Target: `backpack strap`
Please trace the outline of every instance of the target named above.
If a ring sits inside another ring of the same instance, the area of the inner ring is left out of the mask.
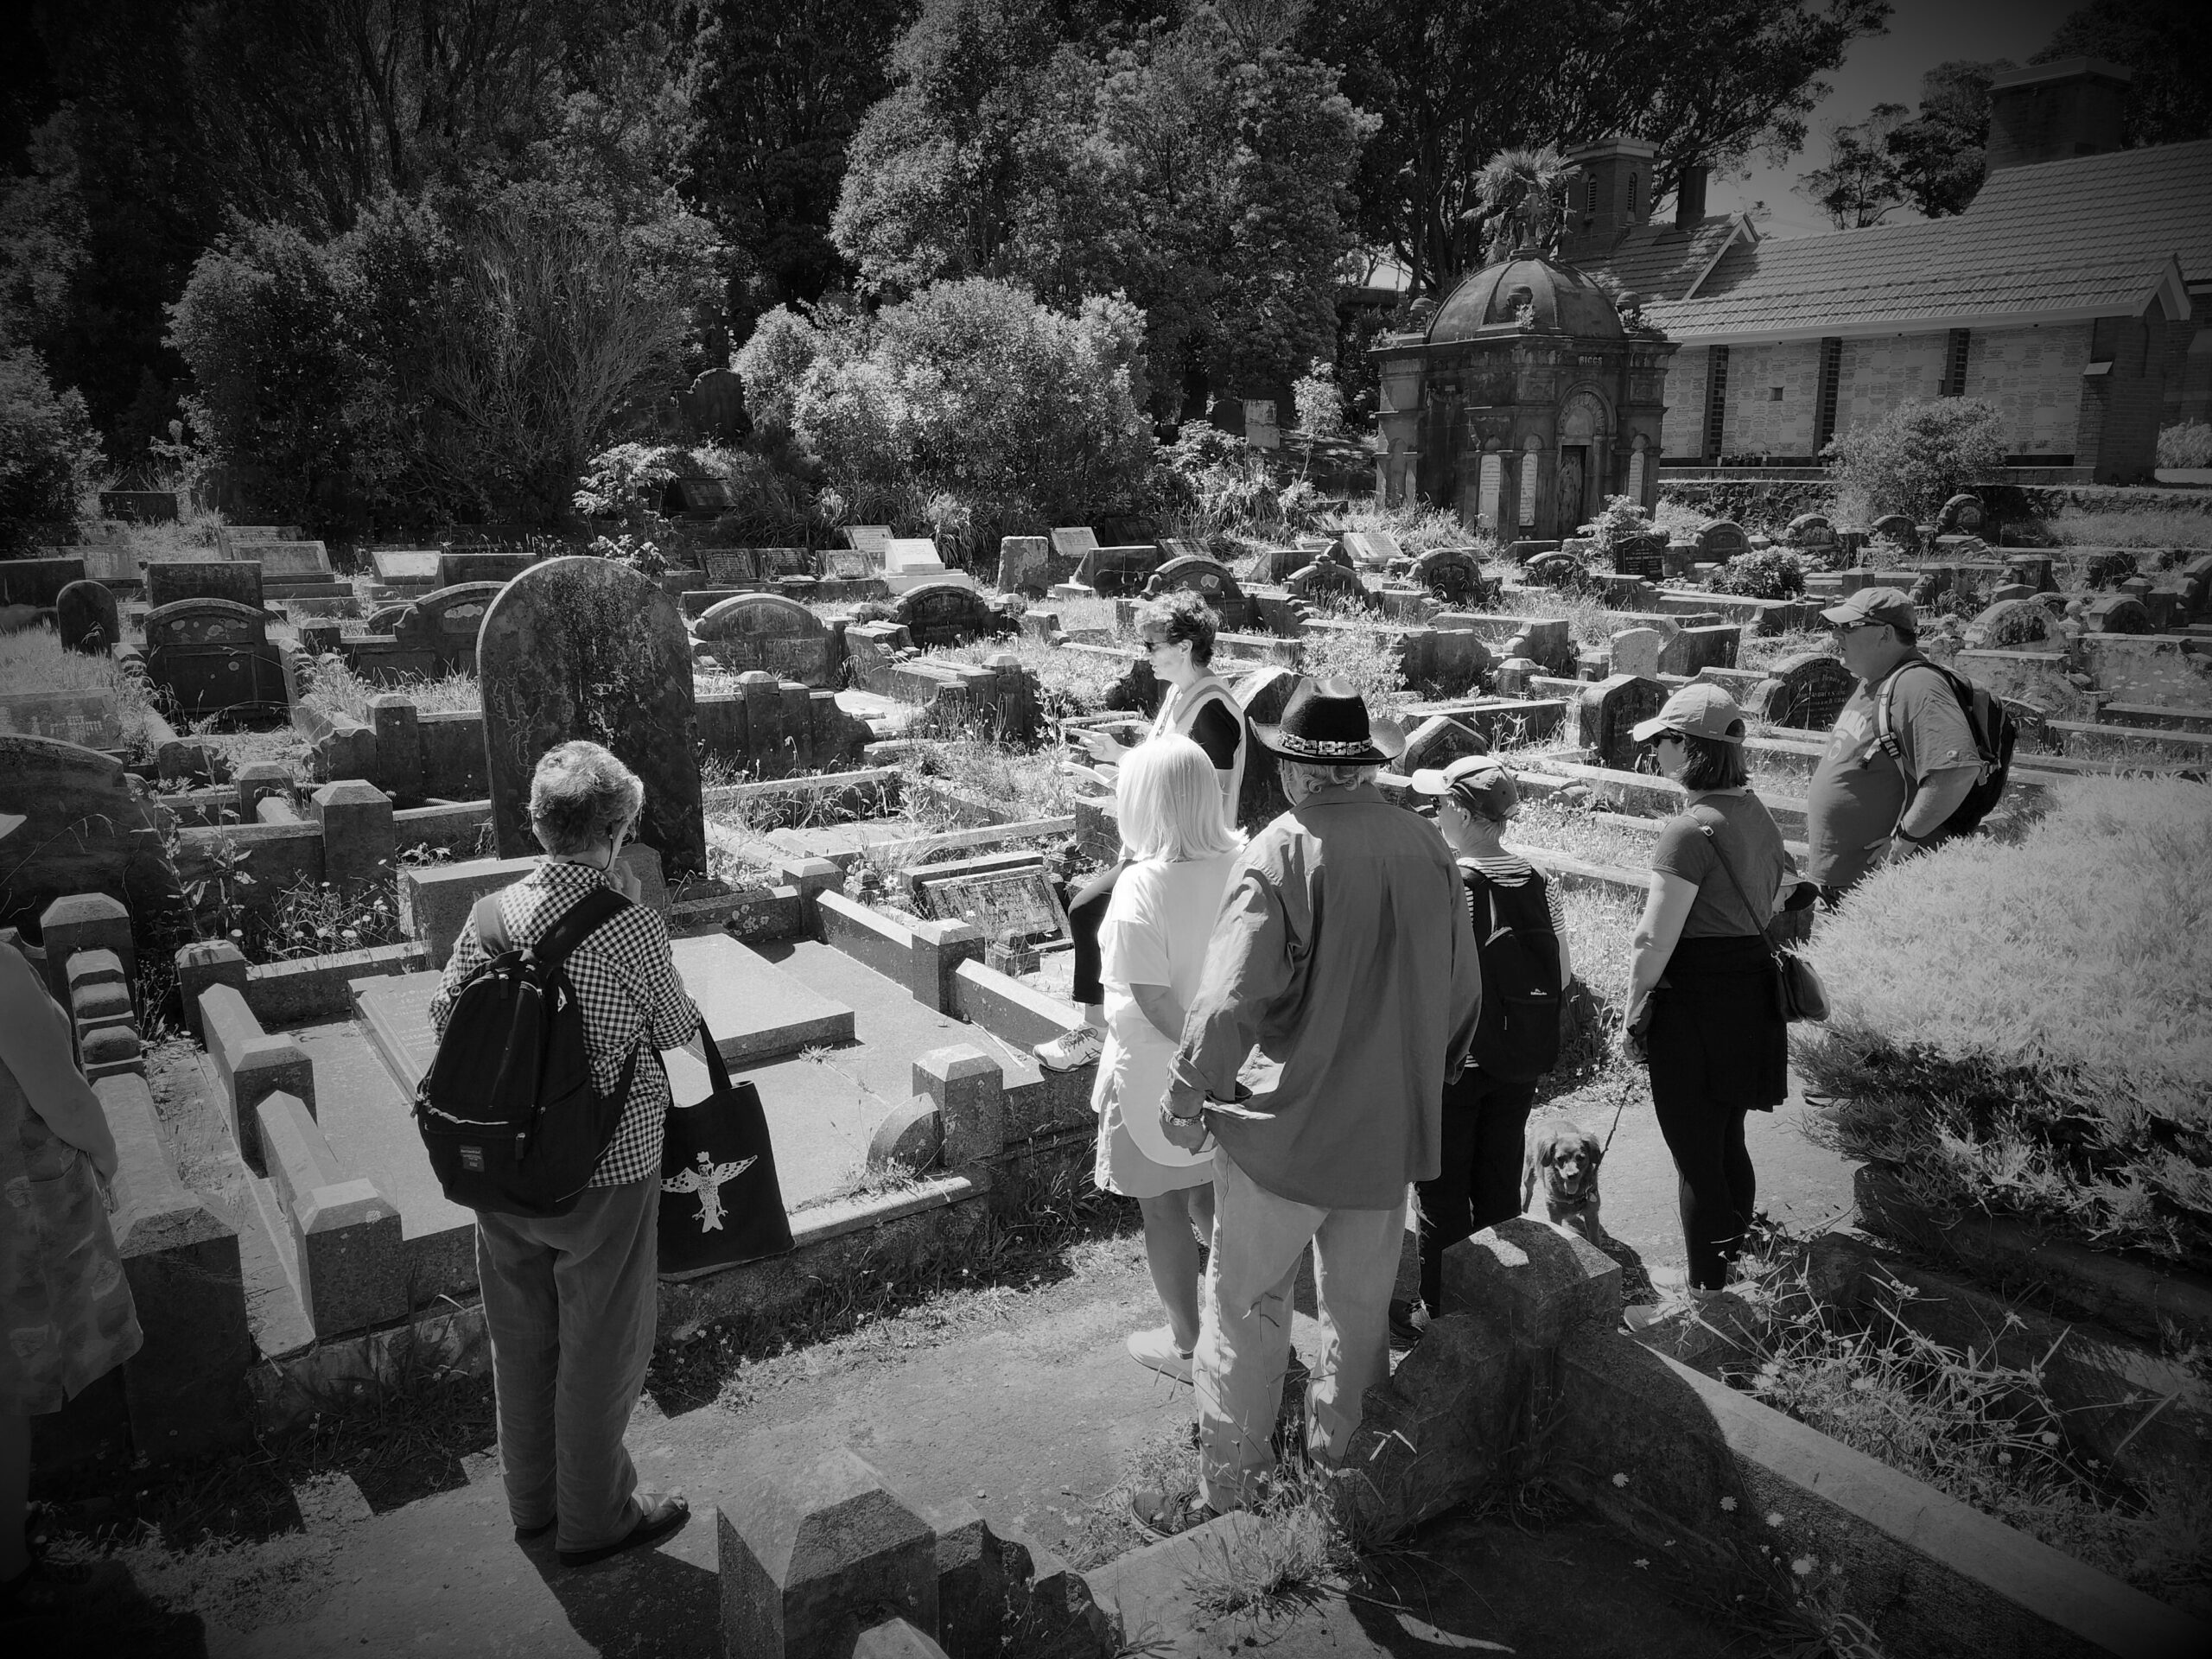
[[[480,899],[472,909],[479,944],[488,958],[511,953],[514,947],[505,922],[500,903],[501,893],[494,893]]]
[[[590,934],[631,905],[631,900],[616,891],[603,886],[594,888],[563,914],[531,948],[540,961],[552,965],[565,960]]]
[[[1715,824],[1726,821],[1715,808],[1691,806],[1685,810],[1706,837],[1715,858],[1728,878],[1744,907],[1753,921],[1757,934],[1771,957],[1774,947],[1765,928],[1773,911],[1770,903],[1765,918],[1751,900],[1715,832]],[[1713,812],[1713,821],[1709,823],[1699,814],[1708,811]]]

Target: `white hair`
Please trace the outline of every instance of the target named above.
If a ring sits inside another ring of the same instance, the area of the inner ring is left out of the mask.
[[[1166,733],[1139,746],[1120,762],[1116,779],[1116,816],[1124,848],[1135,857],[1175,862],[1206,858],[1238,850],[1243,840],[1228,823],[1218,773],[1206,751],[1187,737]]]
[[[1291,760],[1286,757],[1279,757],[1279,766],[1287,772],[1294,770],[1302,777],[1309,789],[1330,786],[1351,787],[1372,782],[1382,769],[1379,766],[1327,764]]]
[[[639,776],[601,745],[579,739],[554,747],[539,760],[532,779],[529,810],[534,829],[548,852],[564,855],[584,852],[638,816],[643,805],[644,788]]]

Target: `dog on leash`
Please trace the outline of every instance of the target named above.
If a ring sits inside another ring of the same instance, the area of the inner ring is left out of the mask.
[[[1526,1151],[1522,1189],[1524,1214],[1539,1214],[1554,1224],[1572,1227],[1592,1244],[1602,1247],[1606,1239],[1599,1220],[1599,1172],[1604,1154],[1597,1137],[1570,1123],[1560,1122],[1534,1135]]]

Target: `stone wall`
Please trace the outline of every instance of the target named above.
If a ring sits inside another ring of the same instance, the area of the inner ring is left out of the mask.
[[[2090,329],[2088,324],[1974,332],[1969,340],[1964,395],[1995,404],[2004,416],[2008,454],[2022,455],[2073,455],[2082,388],[2082,369],[2088,359]]]
[[[1801,457],[1813,454],[1821,346],[1817,340],[1735,346],[1731,352],[1721,449],[1724,454]]]
[[[1667,461],[1702,459],[1704,417],[1708,368],[1708,352],[1700,346],[1688,346],[1675,353],[1668,361],[1664,391],[1665,409],[1662,419],[1661,452]]]
[[[1897,405],[1910,401],[1933,401],[1941,391],[1948,341],[1945,332],[1844,340],[1840,358],[1835,429],[1839,435],[1862,423],[1878,421]]]

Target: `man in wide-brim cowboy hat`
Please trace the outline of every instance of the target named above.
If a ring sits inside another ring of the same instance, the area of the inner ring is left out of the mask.
[[[1403,1243],[1408,1184],[1439,1173],[1442,1084],[1461,1067],[1476,1028],[1480,988],[1474,941],[1452,855],[1431,823],[1385,800],[1373,780],[1384,761],[1363,702],[1345,682],[1331,679],[1292,702],[1279,726],[1255,726],[1255,741],[1276,758],[1290,809],[1254,837],[1232,874],[1162,1110],[1168,1137],[1188,1147],[1215,1136],[1217,1220],[1193,1366],[1202,1442],[1200,1513],[1247,1504],[1274,1463],[1270,1441],[1289,1357],[1292,1293],[1303,1252],[1313,1249],[1324,1344],[1306,1396],[1308,1450],[1325,1464],[1341,1458],[1359,1421],[1363,1392],[1387,1374],[1387,1306]]]

